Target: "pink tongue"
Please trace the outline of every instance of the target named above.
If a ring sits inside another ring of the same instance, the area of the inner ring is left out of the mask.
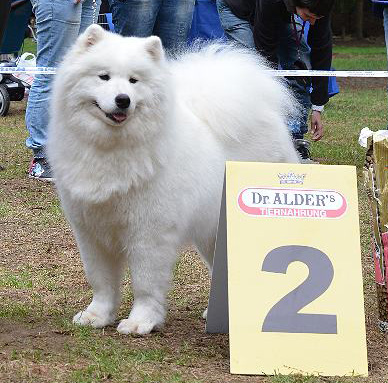
[[[127,116],[126,114],[120,113],[113,113],[112,116],[115,120],[115,121],[120,122],[124,122],[122,121],[126,120]]]

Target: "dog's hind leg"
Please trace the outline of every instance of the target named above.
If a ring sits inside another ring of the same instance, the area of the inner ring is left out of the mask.
[[[73,317],[73,323],[81,325],[90,325],[97,328],[103,327],[114,323],[118,307],[120,303],[120,289],[122,278],[126,269],[126,258],[124,254],[116,255],[107,254],[106,250],[99,246],[94,242],[90,240],[87,234],[77,238],[87,279],[93,290],[93,297],[92,301],[86,309],[81,311]]]
[[[176,247],[153,239],[147,238],[148,241],[144,240],[142,244],[137,243],[136,248],[132,249],[129,259],[132,286],[134,298],[134,303],[128,318],[121,321],[117,329],[121,334],[133,334],[144,335],[161,328],[164,324],[166,313],[166,298],[172,277],[172,272],[176,259]]]

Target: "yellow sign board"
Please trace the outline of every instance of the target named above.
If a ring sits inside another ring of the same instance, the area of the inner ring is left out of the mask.
[[[366,376],[368,372],[367,363],[359,226],[358,219],[358,202],[355,167],[341,166],[228,162],[226,168],[227,254],[228,262],[229,320],[231,372],[238,374],[290,374],[295,373],[331,376],[358,375]]]

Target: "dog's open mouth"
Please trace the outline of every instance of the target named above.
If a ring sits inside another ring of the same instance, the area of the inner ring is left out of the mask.
[[[106,116],[110,119],[116,123],[120,123],[124,122],[127,118],[127,114],[126,113],[118,112],[116,113],[106,113]]]
[[[123,122],[128,118],[127,113],[122,112],[118,111],[111,113],[106,113],[99,105],[96,101],[94,101],[94,105],[104,113],[106,117],[113,121],[115,123],[119,124]]]

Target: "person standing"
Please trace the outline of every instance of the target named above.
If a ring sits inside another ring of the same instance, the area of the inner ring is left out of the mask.
[[[288,69],[306,69],[329,70],[331,66],[332,52],[332,39],[330,25],[330,13],[335,0],[217,0],[220,17],[222,23],[228,36],[249,48],[256,48],[275,68]],[[308,130],[308,118],[309,112],[312,106],[311,121],[311,128],[312,138],[315,142],[323,137],[323,125],[321,115],[328,100],[328,77],[302,78],[301,77],[288,78],[289,85],[302,108],[299,119],[294,119],[287,121],[297,149],[305,162],[310,162],[309,142],[303,139]],[[307,21],[309,25],[308,39],[305,38],[305,30]],[[310,95],[311,84],[313,89]]]
[[[191,25],[195,1],[196,0],[109,0],[115,31],[124,36],[149,37],[147,36],[155,35],[161,38],[164,48],[170,51],[176,50],[186,45],[188,35]]]
[[[36,20],[37,52],[37,67],[56,67],[61,61],[67,51],[79,35],[91,24],[97,21],[101,0],[31,0]],[[26,146],[33,151],[33,157],[28,172],[30,178],[51,181],[52,177],[50,166],[46,158],[45,147],[47,140],[49,117],[48,107],[53,76],[41,74],[36,76],[29,93],[26,114],[26,125],[29,132],[29,136],[26,141]]]

